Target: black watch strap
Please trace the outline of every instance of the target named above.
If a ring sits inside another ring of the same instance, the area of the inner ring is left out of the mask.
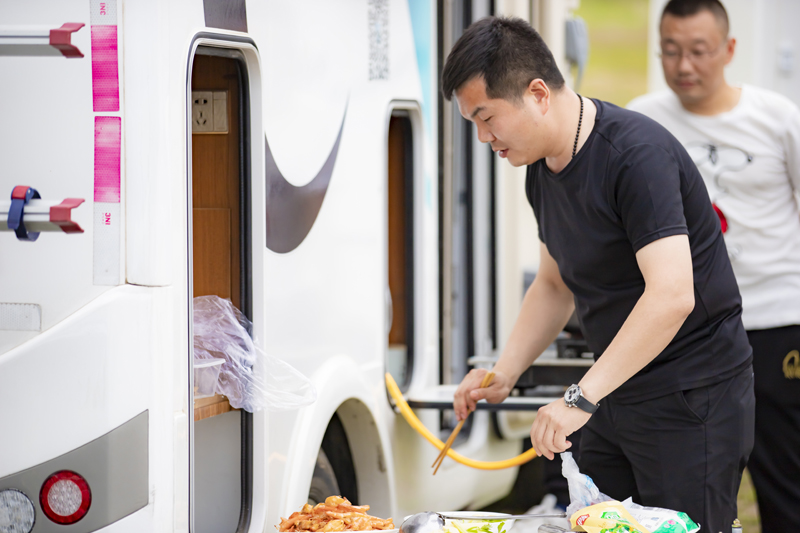
[[[564,395],[564,401],[568,407],[577,407],[587,413],[592,414],[597,410],[598,406],[587,400],[583,395],[580,386],[576,384],[574,384],[568,387]]]
[[[598,405],[594,404],[589,401],[584,397],[580,395],[577,400],[575,406],[588,413],[592,414],[597,411]]]

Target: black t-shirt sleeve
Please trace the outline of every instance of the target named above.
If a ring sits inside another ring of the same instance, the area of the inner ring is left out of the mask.
[[[659,239],[674,235],[689,234],[683,208],[680,169],[675,159],[661,147],[649,144],[639,144],[621,153],[618,159],[618,169],[614,192],[614,200],[624,228],[635,253],[647,245]]]

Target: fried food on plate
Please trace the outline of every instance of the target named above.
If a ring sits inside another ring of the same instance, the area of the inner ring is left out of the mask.
[[[312,506],[306,503],[300,512],[295,512],[288,518],[281,518],[281,522],[277,529],[281,532],[330,532],[380,530],[395,529],[392,518],[383,519],[365,514],[369,509],[368,505],[354,506],[347,499],[340,496],[330,496],[322,503]]]

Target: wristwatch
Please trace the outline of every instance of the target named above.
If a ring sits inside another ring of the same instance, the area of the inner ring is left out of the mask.
[[[597,410],[599,405],[594,404],[587,400],[583,395],[580,386],[576,384],[572,384],[565,392],[564,397],[565,404],[569,407],[577,407],[586,412],[592,414]]]

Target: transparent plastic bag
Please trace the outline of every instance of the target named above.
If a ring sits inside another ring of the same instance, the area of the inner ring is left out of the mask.
[[[686,513],[667,509],[651,507],[646,507],[636,504],[630,497],[621,503],[634,518],[652,533],[695,533],[700,530],[700,526],[693,521]]]
[[[233,407],[255,412],[263,408],[273,411],[292,410],[313,403],[316,399],[316,392],[310,380],[286,362],[267,354],[255,345],[250,335],[251,323],[229,300],[213,296],[194,297],[193,323],[194,327],[194,360],[202,360],[216,358],[225,358],[219,377],[217,391],[226,396]]]
[[[562,460],[562,473],[568,482],[570,498],[570,503],[566,510],[567,516],[572,517],[578,511],[603,502],[613,502],[627,511],[636,522],[646,530],[652,533],[696,533],[700,528],[686,513],[662,508],[645,507],[634,503],[630,497],[620,504],[601,492],[590,477],[580,472],[571,452],[562,452],[561,456]]]
[[[600,492],[591,477],[581,473],[570,451],[561,453],[562,465],[562,475],[567,479],[570,497],[570,503],[566,510],[567,516],[572,516],[576,511],[589,506],[611,500],[611,498]]]

